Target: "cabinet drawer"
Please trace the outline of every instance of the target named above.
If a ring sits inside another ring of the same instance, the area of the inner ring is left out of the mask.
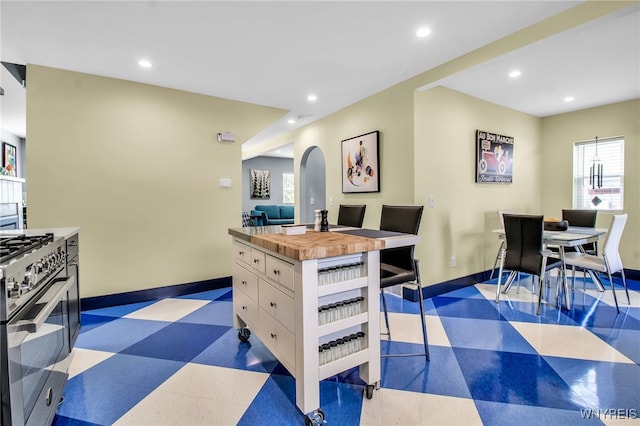
[[[293,291],[294,291],[294,269],[293,265],[271,256],[266,256],[266,274],[269,278]]]
[[[259,306],[263,309],[283,325],[290,331],[295,332],[295,317],[294,300],[290,297],[267,282],[259,279]]]
[[[234,313],[240,317],[249,327],[254,327],[258,322],[258,304],[254,301],[247,295],[241,291],[234,293],[233,298]]]
[[[254,269],[261,274],[265,274],[265,259],[266,255],[264,252],[251,248],[251,264]]]
[[[256,302],[258,299],[258,277],[251,271],[246,269],[237,263],[234,263],[233,268],[233,282],[234,298],[237,290],[243,292]]]
[[[234,244],[234,258],[248,265],[250,264],[251,256],[251,249],[248,245],[235,241]]]
[[[287,368],[295,369],[295,336],[281,324],[277,321],[268,313],[262,309],[259,309],[259,327],[262,333],[263,341],[267,347],[274,351],[277,357],[282,360]]]

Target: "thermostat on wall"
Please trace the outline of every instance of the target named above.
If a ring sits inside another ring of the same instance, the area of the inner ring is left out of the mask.
[[[228,132],[222,132],[217,134],[218,143],[219,142],[235,142],[236,138],[237,137],[233,134]]]

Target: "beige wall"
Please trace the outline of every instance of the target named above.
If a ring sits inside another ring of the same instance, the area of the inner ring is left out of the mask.
[[[340,111],[271,142],[271,147],[293,142],[294,145],[297,205],[299,201],[299,186],[300,160],[309,147],[318,146],[322,151],[325,159],[326,175],[326,205],[329,212],[329,221],[336,223],[339,204],[366,204],[367,208],[363,226],[376,229],[379,225],[382,204],[413,204],[413,89],[408,84],[400,84],[363,100]],[[370,132],[378,129],[380,133],[379,145],[381,193],[342,194],[341,141],[348,138]],[[329,205],[329,200],[333,196],[334,206]]]
[[[572,164],[573,146],[575,142],[616,136],[624,136],[625,143],[624,212],[629,213],[629,218],[621,242],[620,251],[625,268],[640,270],[640,172],[639,168],[640,162],[640,99],[549,117],[542,119],[542,152],[543,156],[542,185],[542,207],[545,215],[560,217],[562,208],[572,208]],[[597,225],[606,229],[610,224],[612,214],[620,212],[607,212],[599,211]]]
[[[493,266],[498,245],[497,236],[490,231],[498,227],[497,211],[507,209],[523,213],[540,213],[540,119],[441,87],[415,93],[415,164],[414,203],[426,206],[422,224],[423,243],[416,248],[416,256],[421,259],[422,285],[433,284],[487,270]],[[475,184],[475,169],[476,153],[475,135],[476,129],[514,137],[513,165],[513,184]],[[434,196],[435,206],[429,208],[428,195]],[[452,269],[450,262],[452,256],[456,257],[456,266]]]
[[[231,239],[227,234],[227,227],[241,226],[241,144],[285,113],[281,110],[125,81],[28,65],[29,84],[27,92],[27,146],[29,189],[29,224],[30,228],[81,226],[81,296],[88,297],[231,276]],[[237,135],[238,142],[223,144],[217,142],[216,136],[219,131],[231,131]],[[233,188],[219,188],[218,182],[221,177],[232,178]]]

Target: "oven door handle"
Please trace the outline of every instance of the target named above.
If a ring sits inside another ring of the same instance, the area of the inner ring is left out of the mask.
[[[45,306],[38,312],[34,318],[19,320],[12,324],[9,324],[8,329],[11,332],[26,331],[30,333],[36,333],[64,297],[66,293],[75,283],[75,276],[70,276],[68,277],[56,279],[49,289],[43,297],[48,299]]]

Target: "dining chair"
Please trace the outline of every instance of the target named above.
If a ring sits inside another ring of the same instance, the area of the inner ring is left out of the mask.
[[[572,286],[575,279],[575,267],[600,273],[607,273],[616,307],[618,313],[620,313],[619,307],[612,277],[612,274],[620,272],[629,304],[630,300],[623,264],[619,252],[619,245],[628,216],[628,214],[624,214],[614,215],[604,243],[602,256],[589,254],[580,252],[571,252],[565,253],[565,264],[572,267],[573,273]]]
[[[569,226],[576,227],[581,227],[596,228],[597,210],[585,209],[562,209],[562,219],[567,221]],[[587,253],[597,255],[597,242],[595,242],[582,245],[582,249]],[[564,251],[579,251],[579,247],[567,247]]]
[[[548,271],[557,268],[564,270],[562,262],[559,258],[551,257],[552,252],[543,248],[543,215],[528,215],[504,214],[506,248],[504,248],[499,270],[499,278],[496,293],[496,302],[499,302],[501,290],[506,293],[509,289],[516,275],[520,272],[530,274],[538,278],[538,298],[536,315],[539,315],[542,297],[543,284]],[[504,270],[511,271],[503,290],[501,288],[501,278]]]
[[[364,220],[366,205],[346,205],[340,204],[337,222],[338,225],[348,226],[361,228]]]
[[[506,239],[502,239],[495,258],[493,267],[491,271],[490,279],[492,279],[493,275],[501,260],[501,254],[505,244]],[[497,212],[499,221],[500,229],[504,230],[504,214],[511,214],[514,212],[511,210],[498,210]]]
[[[415,245],[396,248],[384,249],[380,251],[380,288],[384,313],[385,324],[387,329],[386,335],[391,339],[391,333],[390,329],[384,289],[401,284],[411,284],[417,287],[419,305],[424,346],[424,353],[388,355],[386,356],[412,356],[423,355],[429,360],[428,340],[427,338],[423,297],[420,277],[419,262],[414,256]],[[405,233],[417,235],[419,228],[424,206],[401,206],[383,205],[381,215],[380,230]]]

